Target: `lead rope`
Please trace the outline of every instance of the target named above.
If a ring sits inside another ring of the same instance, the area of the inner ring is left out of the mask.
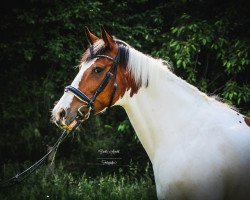
[[[56,142],[50,150],[39,160],[28,168],[22,172],[17,174],[13,177],[7,180],[3,181],[0,182],[0,189],[2,189],[10,187],[20,183],[23,181],[37,169],[41,166],[46,159],[54,150],[56,151],[59,146],[61,142],[63,142],[70,133],[74,132],[81,122],[82,121],[77,118],[76,117],[77,122],[70,132],[64,131]]]

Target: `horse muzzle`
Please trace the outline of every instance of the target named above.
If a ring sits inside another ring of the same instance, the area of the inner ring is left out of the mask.
[[[80,122],[80,123],[86,120],[90,117],[91,111],[92,109],[86,105],[83,105],[78,108],[79,109],[72,111],[74,112],[69,112],[66,110],[62,108],[58,109],[52,111],[52,120],[57,126],[61,128],[69,131],[72,130],[73,127]]]

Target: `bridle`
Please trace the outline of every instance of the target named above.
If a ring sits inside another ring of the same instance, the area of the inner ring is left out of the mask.
[[[113,64],[109,71],[107,72],[105,77],[97,89],[93,96],[93,97],[90,98],[85,94],[78,89],[70,85],[66,87],[65,88],[65,92],[70,92],[81,101],[86,103],[85,105],[81,106],[78,110],[78,114],[75,119],[77,122],[74,126],[68,133],[65,130],[60,137],[51,149],[39,160],[31,166],[22,172],[9,179],[5,181],[1,181],[0,184],[0,189],[2,189],[7,188],[22,182],[24,180],[43,164],[44,162],[53,151],[56,151],[61,142],[71,133],[79,126],[82,121],[78,118],[83,117],[89,118],[90,112],[95,112],[94,106],[93,104],[97,97],[105,88],[113,76],[114,78],[114,82],[113,89],[110,100],[108,108],[112,105],[113,100],[115,93],[117,89],[116,75],[117,73],[117,67],[120,60],[120,49],[118,45],[118,52],[115,58],[114,59],[111,57],[107,55],[97,55],[94,57],[101,58],[106,58],[112,61],[114,63]],[[88,114],[84,115],[81,110],[84,106],[85,107],[89,108],[88,110]]]
[[[70,92],[81,101],[86,103],[85,105],[81,106],[78,110],[78,116],[77,114],[76,119],[77,123],[74,126],[68,133],[65,130],[60,137],[50,150],[50,151],[46,153],[43,157],[31,166],[22,172],[9,179],[5,181],[0,182],[0,189],[2,189],[7,188],[22,182],[24,180],[43,164],[44,162],[53,151],[56,151],[61,142],[65,140],[65,138],[77,128],[80,124],[82,120],[79,119],[79,117],[85,117],[81,110],[84,106],[85,107],[89,108],[87,115],[87,117],[89,117],[91,110],[94,114],[95,110],[93,104],[97,97],[105,88],[113,76],[114,78],[114,82],[113,89],[108,107],[108,108],[111,107],[115,93],[117,89],[116,75],[117,73],[117,67],[121,57],[121,52],[120,47],[118,44],[118,52],[115,58],[114,59],[111,57],[107,55],[97,55],[94,57],[101,58],[106,58],[112,61],[114,63],[113,64],[109,71],[107,72],[105,77],[102,82],[97,89],[94,95],[90,98],[85,94],[78,89],[70,85],[66,87],[65,88],[65,92]],[[116,43],[119,44],[126,46],[128,45],[122,41],[117,40]]]
[[[99,58],[106,58],[112,61],[114,63],[113,64],[109,71],[107,72],[105,77],[99,86],[94,94],[91,98],[78,89],[70,85],[65,87],[65,92],[69,92],[71,93],[82,102],[87,103],[83,105],[78,109],[78,115],[80,115],[82,117],[88,118],[90,114],[91,113],[95,113],[94,103],[98,95],[104,90],[111,79],[113,76],[114,80],[113,90],[112,92],[108,107],[106,108],[110,108],[112,104],[115,93],[117,89],[116,75],[117,73],[117,67],[120,60],[120,48],[118,44],[118,50],[117,54],[115,58],[113,58],[107,55],[97,55],[94,57]],[[83,107],[87,107],[88,108],[88,112],[86,114],[82,113],[82,109]]]

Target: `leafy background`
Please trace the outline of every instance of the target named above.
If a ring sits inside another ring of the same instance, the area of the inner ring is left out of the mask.
[[[10,176],[23,169],[42,156],[59,136],[61,131],[50,122],[50,111],[63,92],[63,88],[71,82],[77,73],[77,67],[82,54],[88,45],[84,32],[84,26],[88,26],[93,33],[100,34],[100,25],[104,25],[109,32],[130,44],[137,49],[147,54],[164,59],[171,63],[176,74],[210,95],[216,95],[222,100],[237,107],[243,114],[250,115],[250,60],[249,56],[250,44],[250,19],[248,15],[250,7],[249,1],[239,0],[178,0],[160,1],[138,0],[131,1],[61,0],[26,0],[22,1],[6,1],[1,5],[0,30],[1,34],[0,49],[0,113],[0,154],[1,174],[2,178]],[[47,175],[46,167],[35,175],[22,186],[18,186],[11,195],[7,190],[0,194],[1,199],[17,198],[17,192],[21,199],[36,199],[44,195],[49,196],[53,199],[75,199],[84,197],[86,199],[155,199],[155,193],[152,168],[147,157],[132,128],[123,109],[114,107],[109,113],[94,117],[81,126],[81,130],[61,145],[57,153],[55,170]],[[101,166],[98,159],[100,149],[119,149],[122,159],[116,166]],[[95,194],[95,190],[102,188],[101,183],[105,185],[101,193]],[[41,194],[41,187],[47,192]],[[149,189],[143,190],[146,184]],[[113,192],[115,196],[107,196]],[[66,189],[71,184],[71,190]],[[87,187],[90,193],[85,192]]]

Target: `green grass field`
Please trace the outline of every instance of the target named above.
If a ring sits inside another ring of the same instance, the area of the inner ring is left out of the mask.
[[[53,173],[49,173],[45,166],[39,170],[22,183],[16,186],[2,190],[1,189],[0,198],[2,200],[36,200],[40,199],[67,200],[93,200],[91,199],[110,200],[141,199],[145,200],[150,199],[150,200],[157,199],[154,182],[152,180],[146,173],[142,175],[138,178],[138,176],[127,175],[123,173],[117,173],[103,175],[95,177],[88,177],[85,173],[80,176],[73,175],[65,170],[61,167],[57,168]]]

